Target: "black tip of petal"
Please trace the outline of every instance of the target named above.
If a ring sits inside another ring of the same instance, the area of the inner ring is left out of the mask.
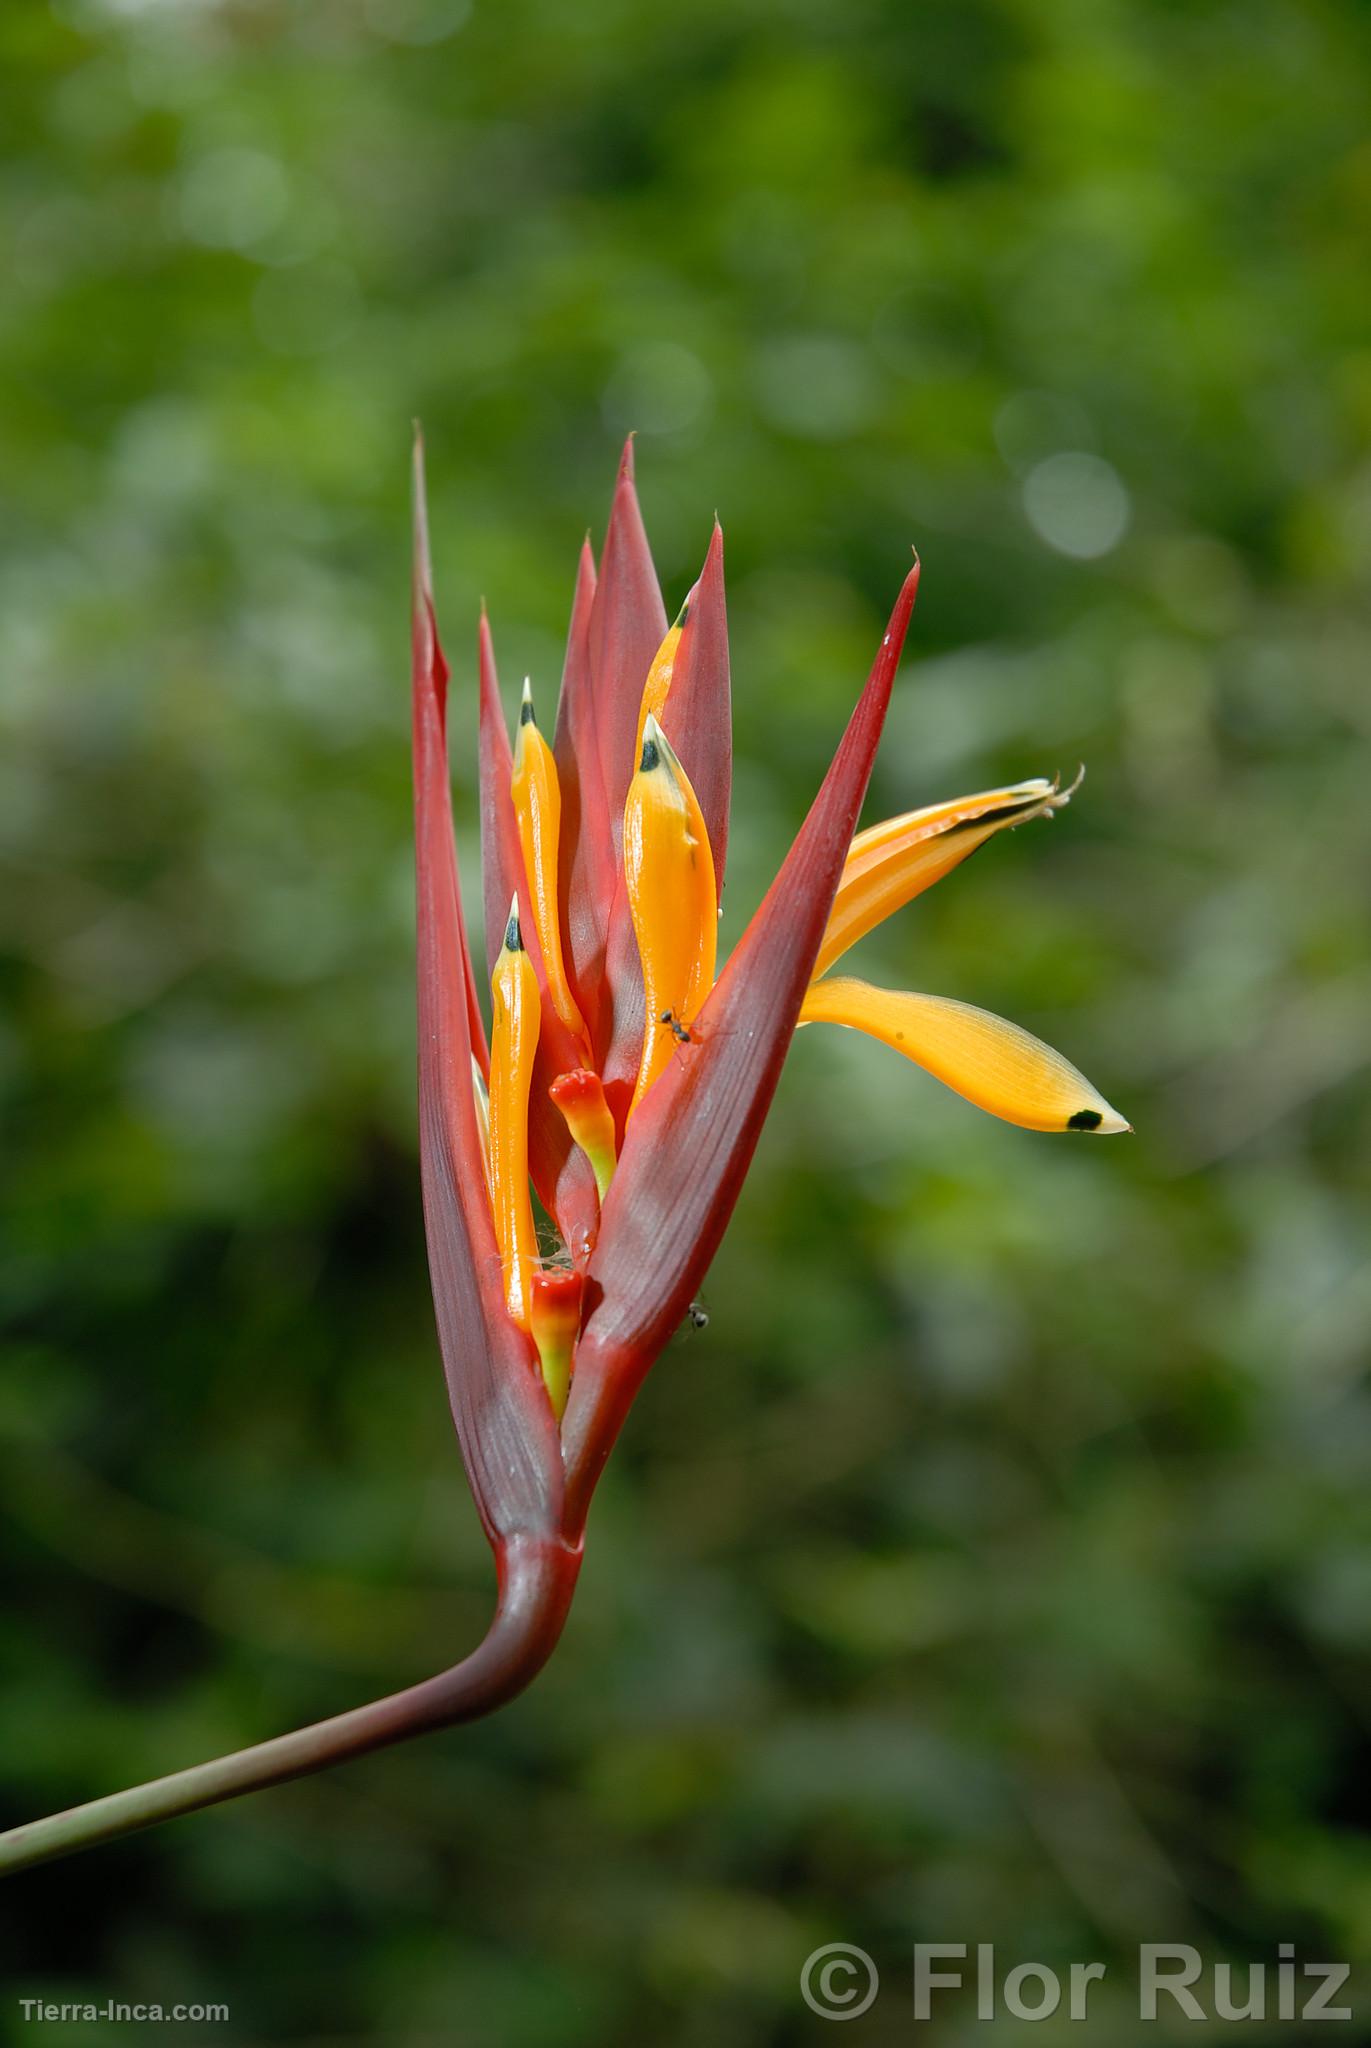
[[[639,767],[641,772],[650,772],[658,767],[660,763],[660,752],[655,740],[650,737],[645,737]]]
[[[1071,1115],[1067,1123],[1067,1129],[1077,1131],[1093,1131],[1099,1128],[1103,1121],[1102,1113],[1094,1110],[1083,1109]]]
[[[512,953],[523,950],[517,903],[511,910],[504,935],[504,947]]]

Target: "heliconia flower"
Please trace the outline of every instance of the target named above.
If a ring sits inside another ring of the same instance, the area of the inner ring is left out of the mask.
[[[574,1591],[592,1491],[643,1376],[688,1311],[735,1205],[796,1028],[829,1021],[869,1034],[1000,1118],[1041,1131],[1118,1132],[1130,1127],[1066,1060],[1018,1027],[948,997],[887,992],[830,970],[864,936],[1002,830],[1054,814],[1075,790],[1037,779],[918,810],[856,830],[918,586],[918,560],[907,575],[844,736],[788,856],[720,973],[715,960],[731,791],[731,708],[721,533],[716,523],[702,572],[669,629],[624,450],[598,575],[588,541],[581,553],[552,744],[537,723],[542,690],[525,681],[513,747],[502,708],[489,619],[479,621],[476,689],[486,955],[479,971],[469,944],[457,870],[448,761],[449,670],[437,639],[420,448],[416,441],[412,700],[416,834],[420,1151],[425,1223],[438,1333],[458,1435],[478,1509],[497,1558],[500,1594],[490,1634],[471,1656],[439,1677],[325,1723],[0,1837],[0,1869],[14,1868],[493,1708],[530,1680],[554,1647]],[[549,1220],[539,1236],[533,1192]]]
[[[579,1541],[593,1486],[638,1384],[695,1294],[736,1200],[795,1029],[827,1021],[868,1033],[1002,1119],[1042,1131],[1122,1132],[1128,1125],[1068,1061],[1022,1029],[947,997],[886,992],[830,970],[857,941],[1004,829],[1054,814],[1075,791],[1041,779],[977,793],[855,830],[917,587],[918,564],[910,571],[835,763],[775,883],[716,980],[717,921],[726,860],[731,751],[722,538],[716,526],[702,574],[669,630],[635,498],[631,442],[624,454],[599,579],[587,547],[581,559],[552,751],[538,734],[532,686],[526,683],[512,757],[500,704],[489,621],[480,622],[480,701],[483,841],[492,979],[489,1200],[505,1283],[504,1317],[532,1337],[510,1418],[546,1393],[528,1455],[550,1459],[545,1500],[561,1497],[561,1535]],[[471,1444],[467,1455],[489,1529],[522,1527],[527,1490]],[[474,1418],[461,1392],[466,1344],[483,1354],[480,1332],[455,1329],[441,1309],[459,1429],[469,1438]],[[529,1290],[555,1280],[562,1309],[555,1336],[540,1335]],[[425,1083],[464,1091],[469,1049],[459,1041]],[[429,1206],[436,1291],[451,1257],[451,1220]],[[560,1236],[535,1251],[528,1171]],[[445,812],[448,788],[433,754],[419,801]],[[477,1027],[454,993],[445,1012],[458,1041]],[[483,1195],[475,1116],[464,1180]],[[439,693],[433,676],[416,670],[416,704]],[[451,1106],[425,1114],[425,1130],[454,1122]],[[561,1426],[555,1447],[545,1431],[548,1408]],[[568,1348],[567,1301],[580,1318]],[[463,1298],[483,1314],[474,1285]]]

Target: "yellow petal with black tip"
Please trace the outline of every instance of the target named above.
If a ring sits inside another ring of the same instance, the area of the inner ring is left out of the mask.
[[[652,712],[645,719],[642,753],[625,804],[623,851],[626,889],[642,966],[645,1002],[644,1040],[630,1114],[670,1059],[677,1032],[685,1032],[713,985],[717,944],[717,897],[714,865],[707,829],[690,780]]]
[[[533,916],[547,982],[549,998],[557,1015],[589,1058],[589,1045],[580,1009],[571,989],[564,958],[559,907],[558,873],[561,808],[559,780],[555,757],[536,724],[530,680],[525,679],[512,772],[512,797]]]
[[[540,1028],[541,1003],[537,976],[521,939],[518,896],[512,901],[503,944],[492,974],[492,1018],[489,1089],[489,1159],[492,1214],[502,1261],[506,1304],[510,1317],[525,1330],[530,1330],[531,1286],[539,1255],[531,1205],[528,1160],[528,1111],[530,1087]]]
[[[823,974],[861,937],[936,882],[999,831],[1051,813],[1068,802],[1077,784],[1063,790],[1055,783],[1039,778],[912,811],[875,825],[853,838],[816,965],[816,974]]]
[[[960,1001],[918,993],[885,991],[853,978],[835,977],[811,983],[800,1013],[800,1023],[831,1022],[865,1032],[898,1051],[983,1110],[1019,1126],[1040,1131],[1075,1131],[1106,1135],[1128,1131],[1132,1127],[1063,1056],[1022,1028]]]

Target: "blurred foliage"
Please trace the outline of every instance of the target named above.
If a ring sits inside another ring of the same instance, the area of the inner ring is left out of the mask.
[[[601,531],[620,436],[638,429],[640,487],[671,608],[697,572],[716,505],[727,532],[739,752],[729,931],[756,900],[811,795],[916,541],[925,585],[872,804],[886,810],[1086,760],[1090,776],[1064,817],[1001,841],[866,946],[874,976],[983,1002],[1059,1043],[1136,1122],[1133,1140],[1071,1143],[1001,1127],[851,1034],[804,1033],[708,1293],[709,1330],[678,1339],[649,1381],[596,1510],[580,1605],[550,1672],[503,1717],[42,1872],[10,1889],[0,1953],[14,1995],[231,2002],[222,2040],[747,2048],[828,2038],[798,1998],[799,1963],[823,1939],[861,1942],[887,1979],[853,2041],[906,2041],[911,1943],[995,1941],[1003,1962],[1110,1959],[1089,2038],[1132,2043],[1136,1943],[1192,1939],[1211,1957],[1370,1953],[1371,1333],[1366,567],[1371,548],[1369,16],[1354,0],[909,0],[510,0],[10,0],[1,12],[0,751],[4,1603],[0,1768],[13,1821],[237,1745],[423,1675],[477,1639],[490,1573],[447,1424],[425,1279],[415,1162],[406,646],[408,432],[419,413],[429,436],[439,600],[461,703],[484,592],[506,672],[552,684],[581,531]],[[947,1998],[930,2041],[980,2039],[970,2000]],[[474,883],[470,748],[455,763],[467,882]]]

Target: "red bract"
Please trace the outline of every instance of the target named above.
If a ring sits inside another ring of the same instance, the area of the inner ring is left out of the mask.
[[[477,1505],[488,1534],[497,1546],[520,1531],[554,1532],[562,1517],[563,1479],[557,1428],[541,1383],[534,1344],[505,1312],[500,1279],[500,1258],[482,1167],[471,1060],[489,1068],[458,881],[449,785],[446,716],[448,672],[434,623],[422,490],[416,493],[413,641],[413,727],[416,839],[420,1163],[434,1308],[456,1426]]]

